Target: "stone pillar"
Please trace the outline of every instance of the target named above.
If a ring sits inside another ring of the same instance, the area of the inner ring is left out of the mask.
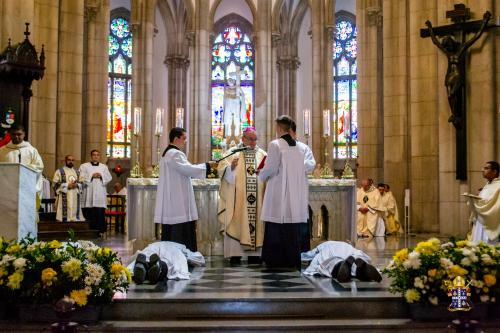
[[[278,115],[288,115],[297,121],[296,102],[296,76],[300,63],[299,59],[295,56],[279,55],[277,60],[278,82],[279,91],[278,98]]]
[[[83,55],[84,0],[76,0],[74,1],[62,1],[59,13],[59,42],[58,57],[57,118],[56,127],[56,166],[63,164],[65,155],[72,154],[76,157],[81,156],[82,112],[82,77]]]
[[[152,170],[153,159],[152,158],[152,144],[155,116],[152,104],[152,69],[154,24],[156,1],[142,0],[133,0],[131,10],[131,23],[133,38],[133,52],[132,63],[133,67],[132,76],[132,114],[134,107],[142,107],[142,126],[140,135],[140,163],[142,167],[144,176],[149,176]],[[134,148],[132,151],[132,161],[131,165],[134,165],[137,158]],[[132,147],[135,147],[135,137],[132,140]]]
[[[382,81],[378,79],[382,77],[382,8],[380,0],[361,0],[356,2],[356,10],[357,14],[356,21],[358,32],[358,96],[358,127],[359,131],[358,150],[358,179],[369,178],[379,180],[383,179],[383,135],[384,131],[383,124],[382,92]]]
[[[436,69],[437,50],[429,39],[420,38],[420,29],[424,27],[424,23],[428,18],[433,22],[437,22],[436,2],[428,2],[410,1],[409,6],[409,25],[410,65],[409,69],[410,77],[410,122],[409,135],[411,139],[410,164],[411,204],[411,224],[414,231],[439,232],[439,226],[438,221],[439,215],[438,194],[439,190],[438,183],[438,168],[439,164],[438,147],[439,134],[438,123],[439,110],[438,105],[438,92],[443,82],[438,82]]]
[[[34,23],[35,13],[35,7],[38,6],[41,1],[12,1],[6,0],[1,2],[0,7],[0,43],[2,50],[7,44],[8,38],[11,38],[13,43],[24,40],[25,36],[23,34],[26,28],[24,24],[25,22]]]
[[[109,10],[109,0],[87,0],[85,8],[85,33],[84,50],[85,54],[84,63],[83,98],[83,105],[82,152],[82,162],[89,159],[91,150],[96,149],[100,150],[104,158],[107,147],[106,135],[107,133],[107,106],[108,92],[107,88],[108,74],[108,61],[109,57],[107,48],[103,47],[108,42],[110,13]]]
[[[389,184],[398,204],[400,218],[403,222],[404,212],[403,208],[404,198],[404,189],[409,188],[408,168],[409,154],[408,116],[409,108],[408,100],[409,70],[409,42],[407,22],[408,18],[407,3],[383,0],[383,73],[382,77],[384,82],[383,91],[383,136],[384,153],[383,160],[383,181]]]
[[[56,148],[56,125],[58,74],[58,46],[59,36],[57,32],[59,21],[59,3],[51,0],[40,0],[35,2],[35,15],[34,24],[32,28],[33,35],[33,43],[36,47],[40,47],[43,43],[46,57],[45,64],[46,65],[44,76],[42,80],[33,82],[33,97],[31,101],[30,113],[30,141],[37,149],[41,155],[44,163],[44,172],[50,179],[58,166],[55,162]]]
[[[195,162],[207,161],[210,157],[211,146],[210,144],[211,138],[210,82],[210,46],[209,30],[212,25],[209,21],[210,5],[209,1],[200,0],[196,0],[195,25],[195,35],[194,48],[192,54],[192,68],[191,72],[193,76],[191,80],[192,84],[192,110],[186,110],[186,118],[189,135],[188,146],[189,160]]]
[[[264,147],[275,137],[274,128],[274,123],[275,113],[272,104],[274,93],[274,77],[273,55],[274,45],[272,45],[271,36],[272,25],[271,21],[272,5],[270,1],[266,0],[257,0],[257,9],[259,14],[254,19],[254,46],[257,51],[255,61],[255,99],[254,103],[255,117],[255,125],[259,138],[259,146]]]
[[[182,55],[167,55],[164,62],[167,67],[168,83],[168,123],[170,128],[175,126],[175,109],[181,107],[186,111],[186,97],[187,75],[187,70],[189,66],[189,61],[188,56]]]

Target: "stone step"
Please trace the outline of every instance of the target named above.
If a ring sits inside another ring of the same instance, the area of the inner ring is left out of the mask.
[[[68,240],[68,236],[69,236],[67,231],[38,231],[38,241],[46,241],[55,240],[64,241]],[[96,230],[74,230],[75,238],[81,240],[92,240],[99,239],[99,232]]]
[[[313,318],[320,319],[330,318],[339,319],[367,318],[394,319],[409,318],[408,308],[401,298],[391,297],[376,298],[372,297],[357,297],[347,298],[343,297],[321,298],[291,298],[242,298],[236,299],[224,298],[214,299],[206,298],[174,299],[170,298],[160,299],[116,299],[111,305],[104,308],[103,315],[103,320],[119,321],[124,320],[131,321],[136,320],[140,321],[201,319],[280,319],[309,319]]]

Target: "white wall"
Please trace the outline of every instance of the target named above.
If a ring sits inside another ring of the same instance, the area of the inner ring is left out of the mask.
[[[251,11],[247,3],[243,0],[222,0],[216,10],[214,17],[214,23],[223,17],[229,14],[234,13],[238,14],[246,19],[251,23],[253,23],[253,16]]]
[[[301,26],[298,39],[298,56],[301,63],[297,71],[297,97],[296,102],[297,126],[298,124],[297,132],[299,139],[305,142],[303,135],[303,110],[308,109],[312,110],[312,41],[311,36],[308,35],[311,25],[311,12],[309,7],[304,16]],[[309,144],[311,144],[311,139],[309,139]]]
[[[351,13],[355,15],[356,13],[356,0],[336,0],[335,5],[336,8],[335,9],[336,12],[343,10],[344,10]]]
[[[131,0],[110,0],[110,10],[114,10],[112,9],[123,7],[129,10],[131,10]]]

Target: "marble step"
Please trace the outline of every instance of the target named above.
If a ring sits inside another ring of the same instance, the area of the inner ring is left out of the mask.
[[[408,318],[408,308],[401,298],[391,297],[376,298],[372,297],[361,297],[303,298],[285,297],[283,298],[240,298],[236,299],[224,298],[214,299],[206,298],[174,299],[170,298],[162,299],[116,299],[111,305],[104,308],[102,319],[114,321],[141,321],[201,319],[252,319],[256,318],[263,319],[309,319],[313,318],[322,319],[338,319],[371,318],[385,319]]]
[[[38,240],[43,241],[48,241],[55,240],[64,241],[68,240],[68,231],[38,231]],[[92,240],[99,239],[99,232],[96,230],[74,230],[75,235],[76,239],[87,240]]]
[[[89,224],[88,221],[76,222],[58,222],[54,220],[50,220],[52,221],[40,221],[38,224],[38,231],[66,231],[66,232],[70,229],[75,230],[73,231],[82,230],[90,230]]]

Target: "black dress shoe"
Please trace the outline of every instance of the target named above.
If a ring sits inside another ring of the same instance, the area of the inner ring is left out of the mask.
[[[262,260],[261,257],[257,256],[248,256],[248,265],[260,265],[262,264]]]
[[[149,267],[147,273],[147,280],[148,280],[150,284],[155,284],[159,281],[162,270],[161,269],[160,259],[158,255],[155,253],[150,256],[149,261]]]
[[[160,260],[160,264],[161,272],[159,277],[159,281],[162,281],[166,279],[168,271],[168,267],[166,263],[164,261]]]
[[[341,262],[337,275],[337,280],[342,283],[347,282],[351,280],[351,270],[354,259],[351,255],[347,259]]]
[[[146,256],[141,253],[137,255],[136,261],[133,270],[133,279],[136,284],[142,284],[146,278],[147,274],[147,269]]]
[[[231,256],[230,259],[230,265],[240,265],[241,263],[241,257],[239,256]]]
[[[357,278],[362,281],[374,281],[379,282],[383,279],[380,273],[373,265],[369,264],[361,258],[357,258],[355,261],[356,265],[356,278]]]

